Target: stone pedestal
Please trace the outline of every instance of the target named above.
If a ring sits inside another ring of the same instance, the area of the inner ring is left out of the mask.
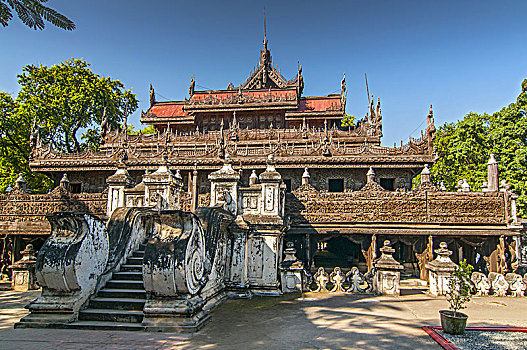
[[[296,258],[296,250],[292,242],[288,242],[285,251],[285,257],[280,265],[281,277],[281,287],[282,293],[302,293],[304,284],[304,267],[302,262]]]
[[[240,174],[232,168],[232,161],[230,155],[226,154],[223,167],[219,170],[207,175],[211,183],[211,198],[210,205],[211,207],[220,206],[235,216],[238,214],[238,186],[240,179]]]
[[[450,258],[452,251],[448,250],[446,242],[440,242],[440,248],[434,251],[437,255],[436,259],[426,265],[426,267],[429,271],[429,284],[430,282],[429,290],[432,295],[437,296],[446,294],[448,290],[448,286],[452,273],[456,270],[457,266]]]
[[[134,183],[133,180],[124,166],[120,166],[116,172],[111,176],[107,178],[106,182],[109,186],[108,191],[107,212],[107,216],[110,217],[114,210],[120,207],[126,207],[125,189],[133,187]]]
[[[143,182],[145,185],[145,197],[144,202],[147,207],[156,207],[161,210],[176,210],[180,209],[180,195],[183,185],[182,178],[178,171],[175,175],[171,172],[166,163],[165,165],[160,166],[156,172],[143,176]]]
[[[375,274],[373,284],[373,289],[375,294],[390,295],[400,295],[400,273],[403,268],[404,267],[394,259],[392,255],[395,251],[390,245],[390,241],[386,240],[383,247],[380,249],[382,256],[374,262]]]
[[[20,253],[23,255],[22,259],[16,262],[9,267],[12,271],[12,289],[16,291],[25,291],[32,290],[40,288],[39,287],[36,280],[35,270],[36,258],[34,249],[32,244],[28,244],[24,250]]]

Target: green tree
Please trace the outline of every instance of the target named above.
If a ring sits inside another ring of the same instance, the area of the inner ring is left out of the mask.
[[[448,190],[455,190],[458,180],[467,179],[473,190],[480,190],[483,182],[487,180],[487,162],[491,153],[495,154],[499,164],[500,178],[506,180],[520,197],[518,201],[519,215],[527,215],[527,79],[522,82],[522,91],[515,102],[490,115],[484,114],[469,113],[460,122],[444,124],[438,129],[434,143],[438,159],[431,171],[436,181],[443,181]]]
[[[30,188],[35,192],[41,193],[47,191],[52,184],[49,178],[42,174],[32,173],[29,168],[29,156],[31,149],[29,142],[32,126],[29,120],[25,119],[20,119],[17,114],[18,106],[17,102],[7,93],[0,91],[0,194],[10,185],[14,185],[16,179],[19,173],[22,173]]]
[[[18,95],[19,109],[19,116],[28,120],[35,120],[40,128],[40,137],[44,143],[50,143],[54,149],[64,152],[70,152],[79,151],[87,147],[97,148],[100,140],[99,125],[106,116],[108,128],[117,129],[123,122],[126,114],[130,114],[137,109],[138,102],[131,90],[125,90],[124,85],[120,81],[98,75],[91,71],[88,63],[78,59],[72,59],[50,67],[29,65],[23,68],[23,74],[18,76],[18,81],[22,88]],[[78,130],[84,130],[82,137],[83,143],[78,142]]]
[[[341,120],[341,127],[344,128],[348,128],[354,126],[355,117],[352,115],[344,114],[343,118]]]
[[[41,30],[45,28],[45,20],[60,28],[67,30],[71,30],[75,29],[75,25],[70,19],[54,10],[42,4],[49,0],[0,0],[0,23],[3,27],[7,27],[10,21],[13,17],[13,10],[22,22],[30,28],[37,30],[37,28]]]
[[[36,192],[44,192],[51,187],[51,181],[43,175],[30,172],[29,164],[30,154],[37,135],[42,143],[49,144],[56,150],[64,152],[80,151],[88,147],[98,150],[100,138],[100,125],[104,117],[108,129],[121,128],[124,123],[125,115],[131,113],[137,108],[138,102],[134,94],[130,90],[126,90],[120,81],[100,76],[91,71],[87,62],[73,59],[51,67],[39,66],[26,66],[18,77],[21,89],[16,99],[4,92],[0,92],[0,192],[4,191],[9,184],[13,185],[19,172],[23,174],[31,189]],[[78,141],[78,135],[82,131],[81,142]]]

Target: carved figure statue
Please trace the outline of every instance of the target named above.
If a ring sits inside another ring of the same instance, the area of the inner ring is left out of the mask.
[[[195,88],[195,82],[194,75],[192,75],[191,78],[191,82],[189,86],[189,95],[191,98],[194,94]]]
[[[342,272],[340,267],[335,267],[333,271],[330,275],[330,280],[334,285],[334,286],[330,292],[333,292],[344,293],[345,291],[342,285],[345,281],[346,277]]]
[[[508,282],[511,293],[514,297],[524,296],[524,293],[527,286],[523,283],[523,280],[521,275],[514,273],[507,273],[505,276],[505,280]]]
[[[328,292],[326,286],[329,281],[329,277],[327,273],[325,271],[323,267],[320,267],[314,276],[314,279],[317,285],[317,289],[312,292]]]
[[[490,272],[489,275],[489,279],[491,283],[491,287],[494,295],[497,296],[506,296],[507,292],[509,288],[509,284],[501,273]]]
[[[471,278],[471,280],[474,284],[476,291],[476,295],[479,296],[485,296],[489,295],[489,290],[490,292],[491,285],[488,278],[483,273],[479,272],[473,272]]]
[[[153,87],[151,83],[150,86],[150,94],[149,96],[150,106],[153,106],[155,103],[156,102],[155,97],[155,92]]]
[[[33,150],[34,149],[35,149],[37,145],[39,136],[39,128],[37,124],[37,120],[35,117],[34,119],[31,131],[30,140],[30,144]]]
[[[364,289],[363,287],[364,283],[367,283],[364,276],[362,275],[357,267],[352,267],[352,268],[346,275],[346,279],[349,281],[350,285],[348,289],[347,290],[348,293],[363,293],[369,290],[369,286],[368,283]]]
[[[345,94],[346,90],[346,84],[345,71],[342,79],[341,82],[341,95],[343,96]]]

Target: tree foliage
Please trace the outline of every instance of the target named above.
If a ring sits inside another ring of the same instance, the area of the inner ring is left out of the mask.
[[[40,136],[44,143],[50,143],[54,149],[65,152],[79,151],[88,146],[97,147],[100,141],[97,130],[106,112],[109,127],[115,129],[124,121],[125,114],[133,112],[138,106],[138,102],[134,94],[129,90],[125,90],[124,86],[120,81],[100,76],[92,72],[88,63],[78,59],[71,59],[60,64],[49,67],[29,65],[23,68],[23,74],[18,76],[18,81],[22,88],[18,95],[19,111],[20,116],[32,120],[36,117],[37,125],[41,128]],[[82,136],[83,143],[78,141],[77,133],[81,130],[85,130]]]
[[[121,128],[124,122],[125,116],[137,108],[138,102],[134,94],[127,90],[120,81],[98,75],[92,72],[88,63],[81,60],[72,59],[51,67],[30,65],[23,68],[23,73],[17,77],[21,88],[16,99],[8,94],[0,92],[0,193],[10,184],[13,185],[18,173],[23,173],[31,189],[37,192],[43,192],[51,186],[50,180],[39,174],[31,173],[29,167],[29,160],[32,147],[29,140],[38,133],[41,144],[49,144],[56,150],[63,152],[71,152],[83,150],[87,147],[98,149],[100,138],[100,125],[104,115],[109,129]],[[82,131],[81,141],[77,138]]]
[[[0,0],[0,23],[3,27],[7,27],[10,20],[12,20],[14,11],[23,23],[30,28],[43,30],[45,27],[45,21],[49,22],[58,27],[67,30],[71,30],[75,29],[75,24],[69,19],[55,10],[44,5],[49,0]]]
[[[352,115],[345,114],[341,120],[341,126],[342,128],[346,128],[353,127],[354,125],[355,117]]]
[[[483,182],[487,180],[487,163],[491,153],[495,154],[499,164],[500,179],[504,179],[513,186],[514,191],[521,196],[518,201],[519,214],[527,215],[527,79],[522,82],[522,91],[515,102],[491,115],[485,114],[469,113],[461,120],[456,123],[447,123],[438,128],[434,144],[438,159],[432,169],[432,174],[437,181],[443,181],[448,190],[455,190],[458,182],[463,179],[467,180],[473,190],[480,190]]]

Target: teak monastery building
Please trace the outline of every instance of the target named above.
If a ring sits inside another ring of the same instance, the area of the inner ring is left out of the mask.
[[[515,196],[506,184],[500,187],[495,160],[489,161],[489,184],[484,192],[472,192],[464,183],[457,192],[447,192],[431,182],[428,168],[435,160],[433,143],[435,132],[433,110],[423,114],[427,125],[421,137],[392,148],[380,145],[383,132],[380,100],[371,99],[369,113],[350,128],[341,128],[340,123],[345,114],[347,93],[345,76],[340,83],[340,93],[323,96],[305,96],[302,68],[299,64],[296,76],[286,79],[273,63],[268,43],[265,37],[257,65],[245,81],[237,86],[230,83],[225,90],[197,90],[192,76],[188,97],[180,101],[157,101],[154,89],[150,88],[150,108],[141,114],[141,123],[154,126],[156,133],[145,135],[129,135],[119,130],[107,130],[103,125],[100,151],[86,150],[80,153],[58,153],[45,144],[36,141],[30,165],[33,171],[47,174],[55,181],[55,189],[47,195],[28,194],[23,178],[19,179],[11,192],[0,196],[0,232],[3,236],[3,269],[20,258],[19,253],[29,241],[38,249],[52,230],[45,216],[58,211],[86,212],[108,220],[117,207],[142,207],[159,205],[160,198],[147,191],[151,177],[163,169],[174,174],[180,188],[162,198],[168,203],[176,203],[182,211],[195,211],[199,208],[220,204],[233,215],[237,226],[233,230],[246,236],[241,242],[247,245],[245,259],[268,259],[256,251],[267,243],[263,227],[275,227],[276,270],[282,258],[285,242],[293,242],[298,256],[310,272],[322,267],[340,266],[345,270],[357,265],[363,272],[369,270],[385,239],[391,240],[397,258],[404,266],[403,275],[427,278],[426,264],[431,261],[440,241],[446,241],[453,252],[453,261],[467,259],[477,270],[503,272],[515,270],[520,262],[520,234],[522,229],[515,212]],[[259,212],[276,207],[280,209],[272,220]],[[421,180],[420,186],[412,190],[412,181],[418,175]],[[247,279],[257,281],[259,272],[249,272]],[[251,240],[252,235],[260,235],[262,240]],[[277,187],[266,186],[275,180]]]

